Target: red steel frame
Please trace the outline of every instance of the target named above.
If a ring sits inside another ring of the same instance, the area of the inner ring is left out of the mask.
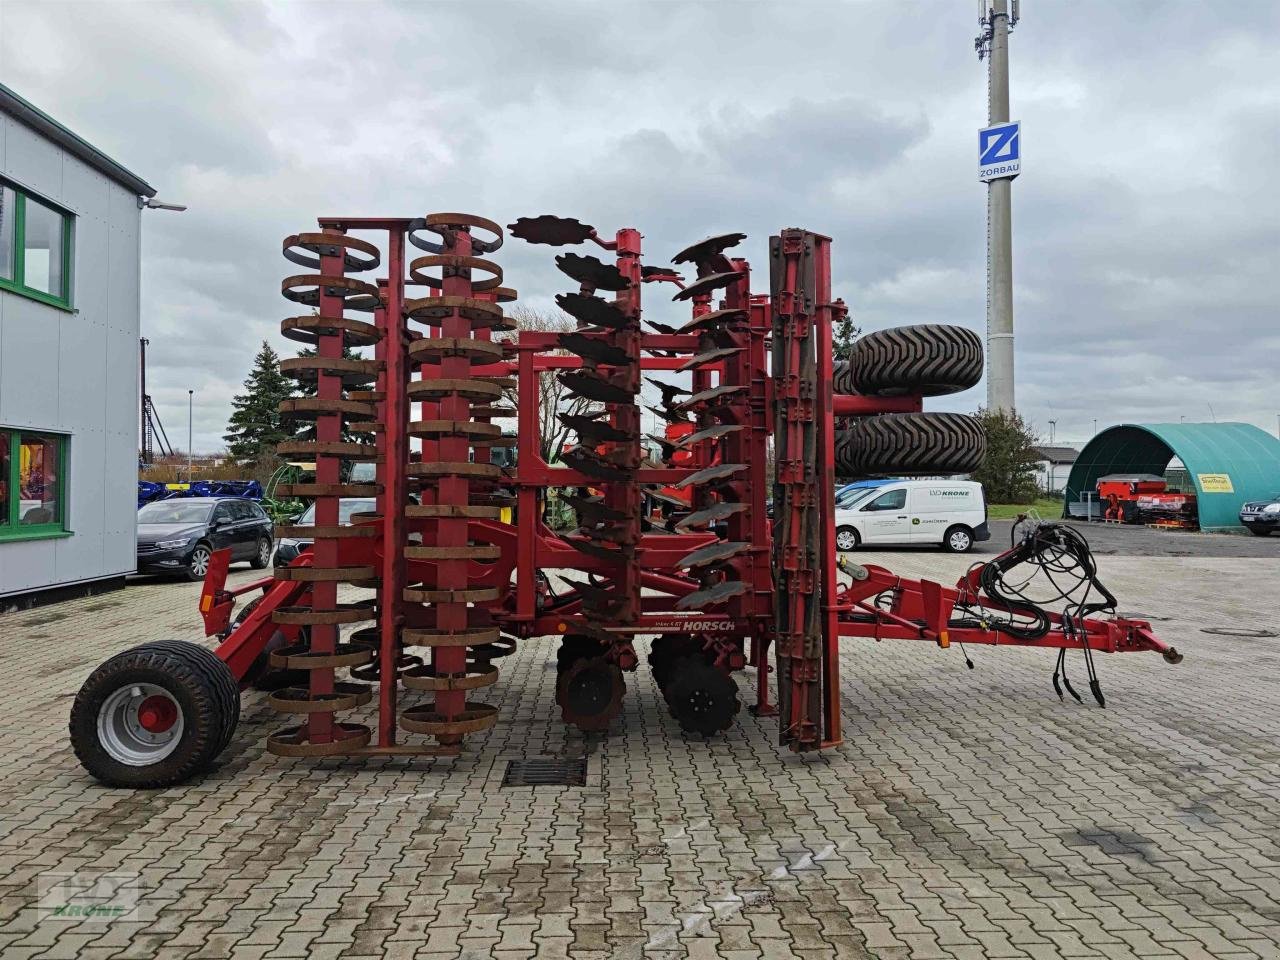
[[[748,309],[750,322],[734,339],[741,352],[693,371],[694,391],[727,384],[748,388],[734,415],[747,429],[728,435],[716,459],[749,467],[733,492],[750,509],[729,519],[728,539],[754,545],[733,570],[750,588],[715,611],[676,611],[674,602],[700,588],[680,567],[681,558],[717,539],[712,533],[643,534],[636,544],[635,561],[618,582],[635,613],[607,628],[625,645],[637,634],[693,634],[718,649],[717,663],[730,670],[743,666],[746,644],[757,673],[757,712],[771,714],[767,659],[777,603],[799,601],[775,592],[771,524],[766,517],[768,443],[773,409],[784,389],[797,414],[794,425],[816,424],[816,464],[779,463],[779,484],[804,480],[820,519],[816,566],[808,567],[798,540],[783,551],[818,605],[818,657],[791,678],[791,715],[779,718],[785,739],[795,750],[828,747],[840,742],[839,643],[841,637],[1077,648],[1086,641],[1057,627],[1038,641],[1017,641],[993,630],[948,626],[957,604],[981,604],[975,574],[951,590],[929,581],[907,581],[878,566],[849,567],[860,578],[844,589],[837,584],[834,533],[834,426],[837,416],[920,409],[920,397],[881,399],[832,396],[832,329],[846,308],[831,298],[830,239],[805,233],[811,244],[814,289],[805,291],[796,258],[789,259],[782,305],[750,292],[750,268],[744,259],[733,262],[741,277],[725,291],[724,306]],[[699,446],[682,466],[640,466],[634,483],[611,485],[541,458],[538,413],[539,372],[580,368],[581,358],[558,351],[558,334],[523,331],[507,348],[508,359],[482,367],[451,357],[438,364],[444,378],[516,377],[518,393],[517,466],[503,481],[517,491],[514,526],[487,519],[410,517],[404,508],[410,487],[410,370],[405,303],[405,239],[411,219],[325,218],[319,222],[327,232],[376,231],[387,234],[387,276],[379,282],[382,304],[375,318],[384,335],[375,353],[380,363],[377,455],[378,535],[320,541],[293,566],[376,567],[380,581],[377,614],[379,696],[377,743],[350,753],[457,753],[457,737],[443,736],[435,747],[397,744],[397,696],[404,629],[423,622],[421,609],[404,602],[406,584],[435,584],[440,591],[497,587],[502,597],[487,608],[506,635],[524,638],[571,633],[583,619],[580,599],[543,607],[534,576],[541,569],[570,568],[617,578],[619,570],[576,550],[545,525],[539,511],[539,493],[547,487],[604,487],[613,505],[638,517],[640,484],[674,484],[711,463],[710,449]],[[277,630],[293,643],[301,628],[271,621],[280,607],[335,607],[336,583],[270,577],[233,590],[225,590],[227,556],[219,553],[211,566],[200,603],[208,635],[225,634],[236,597],[262,590],[263,600],[217,650],[240,681],[246,681]],[[1088,646],[1107,652],[1155,650],[1174,660],[1178,654],[1155,637],[1145,620],[1087,620]],[[699,349],[697,335],[640,332],[631,348],[644,354],[632,372],[675,370]],[[616,252],[618,268],[633,281],[617,302],[634,317],[640,312],[640,233],[627,227],[599,245]],[[500,557],[493,563],[444,558],[406,560],[404,546],[415,532],[428,544],[460,550],[470,543],[494,544]],[[769,370],[766,353],[774,311],[789,316],[795,336],[784,370]],[[472,487],[464,476],[444,476],[434,490],[423,486],[423,502],[466,504]],[[446,438],[424,441],[424,460],[464,463],[474,442]],[[496,300],[515,296],[509,290],[475,293],[467,270],[443,277],[442,296]],[[435,604],[435,631],[466,631],[473,623],[466,603]],[[468,669],[467,646],[434,646],[436,675],[463,675]],[[456,396],[424,404],[423,417],[469,420],[468,404]],[[436,689],[434,710],[446,719],[464,714],[465,690]],[[802,349],[815,351],[816,387],[811,397],[794,378]],[[430,335],[463,338],[480,335],[454,312]],[[309,736],[318,743],[335,736],[331,713],[309,715]],[[332,651],[337,626],[312,628],[311,647]],[[470,233],[455,229],[448,252],[459,257],[471,256]],[[317,525],[337,524],[337,498],[317,507]],[[337,442],[341,425],[336,420],[320,423],[319,441]],[[313,693],[332,690],[333,672],[313,671]],[[337,483],[337,460],[318,466],[317,483]],[[321,356],[341,357],[341,338],[320,339]],[[320,397],[340,397],[338,379],[320,376]],[[821,689],[820,731],[813,728],[811,693]],[[342,257],[325,257],[320,272],[342,274]],[[694,318],[711,309],[709,296],[694,299]],[[343,308],[321,293],[321,313]],[[888,594],[889,606],[869,602]],[[786,243],[803,231],[786,231]],[[623,419],[637,413],[624,405]]]

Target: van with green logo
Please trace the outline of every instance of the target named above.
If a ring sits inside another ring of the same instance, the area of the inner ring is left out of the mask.
[[[990,540],[984,491],[981,484],[972,480],[898,480],[843,493],[837,500],[835,514],[837,549],[843,552],[866,546],[937,545],[950,552],[967,552],[975,542]]]

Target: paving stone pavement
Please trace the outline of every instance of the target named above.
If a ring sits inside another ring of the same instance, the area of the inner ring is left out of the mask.
[[[1207,635],[1199,628],[1236,621],[1280,631],[1280,559],[1104,556],[1099,565],[1124,608],[1169,617],[1155,624],[1187,657],[1175,668],[1154,655],[1100,658],[1107,710],[1056,701],[1049,684],[1051,653],[970,648],[977,669],[966,671],[960,651],[906,643],[849,642],[842,656],[845,745],[816,757],[794,756],[776,747],[776,722],[742,713],[729,735],[708,742],[682,736],[645,671],[629,677],[625,715],[610,737],[587,739],[563,728],[554,705],[551,642],[524,643],[487,694],[502,708],[499,725],[458,760],[289,761],[264,754],[263,739],[280,722],[258,693],[245,694],[242,722],[218,769],[198,782],[161,792],[101,789],[78,766],[66,741],[66,714],[79,683],[107,655],[152,638],[200,639],[195,585],[144,581],[111,595],[0,616],[0,664],[9,678],[0,708],[0,956],[57,958],[625,958],[1275,958],[1280,953],[1280,640]],[[143,920],[55,918],[37,907],[39,883],[67,872],[81,879],[122,872],[141,878]],[[501,788],[506,759],[589,754],[587,787]],[[863,558],[911,574],[953,580],[973,558],[904,552]],[[742,675],[744,700],[753,694],[754,677]]]

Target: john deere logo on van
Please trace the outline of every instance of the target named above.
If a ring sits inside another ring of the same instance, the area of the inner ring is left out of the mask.
[[[915,525],[919,525],[921,522],[920,518],[917,517],[912,519],[912,524]]]

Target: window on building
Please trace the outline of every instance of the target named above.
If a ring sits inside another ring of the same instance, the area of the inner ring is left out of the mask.
[[[9,187],[0,183],[0,280],[13,280],[14,243],[16,224],[16,193]]]
[[[59,534],[65,531],[66,440],[64,436],[17,430],[0,430],[0,538],[25,538]]]
[[[74,219],[72,215],[10,184],[0,184],[0,289],[5,289],[60,306],[69,307],[71,299],[71,272]]]

